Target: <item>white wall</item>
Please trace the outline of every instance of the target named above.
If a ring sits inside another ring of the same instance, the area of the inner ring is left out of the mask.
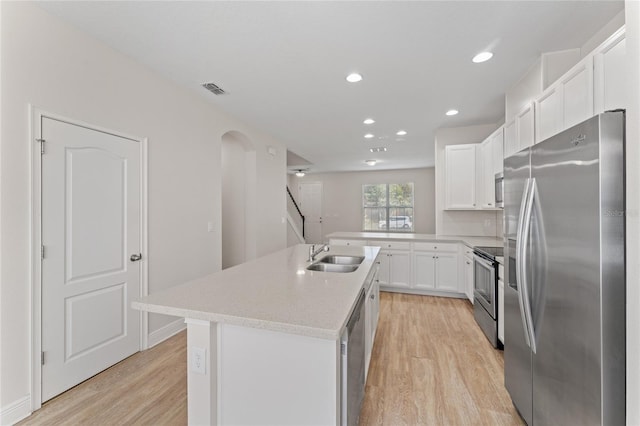
[[[539,58],[522,77],[511,87],[505,92],[505,123],[512,121],[521,110],[543,91],[542,62]]]
[[[1,13],[2,72],[1,127],[0,223],[2,259],[1,282],[0,409],[29,395],[30,285],[29,229],[30,197],[28,105],[92,124],[148,139],[149,169],[149,284],[151,293],[218,270],[221,264],[221,174],[221,138],[227,131],[236,130],[250,138],[256,149],[258,183],[256,200],[261,207],[256,223],[256,253],[261,255],[286,246],[285,191],[286,148],[278,142],[220,111],[197,96],[171,83],[134,61],[28,3],[18,2],[0,2]],[[154,332],[175,318],[152,315],[149,329]],[[276,147],[276,156],[267,154],[266,145]],[[207,222],[215,224],[213,232],[207,232]]]
[[[626,18],[626,49],[629,67],[628,71],[630,100],[628,105],[626,120],[627,125],[626,132],[626,177],[627,181],[626,190],[626,206],[627,210],[626,223],[626,252],[627,326],[627,425],[640,425],[640,341],[640,171],[637,166],[640,162],[640,3],[636,0],[627,0],[625,4]]]
[[[223,139],[222,144],[222,247],[221,259],[223,269],[245,262],[245,224],[246,194],[245,149],[240,143]]]
[[[580,48],[582,57],[585,57],[601,44],[616,31],[625,24],[625,10],[623,9],[606,24],[601,28],[587,41]]]
[[[487,124],[455,128],[441,128],[436,131],[435,141],[436,201],[435,205],[436,233],[442,235],[488,236],[494,237],[499,236],[498,229],[498,211],[450,211],[444,210],[445,202],[445,146],[450,145],[480,143],[496,130],[500,125],[496,124]]]
[[[323,241],[326,241],[325,235],[339,231],[345,231],[362,232],[362,184],[414,182],[414,229],[416,233],[424,233],[431,234],[435,233],[434,210],[434,197],[435,185],[433,168],[421,168],[419,169],[368,171],[309,174],[302,178],[295,178],[295,189],[290,187],[294,196],[298,200],[298,184],[305,182],[323,182]]]

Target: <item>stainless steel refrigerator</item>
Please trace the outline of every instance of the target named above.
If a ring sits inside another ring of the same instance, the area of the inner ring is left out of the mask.
[[[514,404],[528,425],[623,425],[625,421],[625,308],[624,169],[624,111],[604,113],[505,159],[504,170],[505,262],[508,284],[504,290],[505,340],[504,344],[505,384]]]

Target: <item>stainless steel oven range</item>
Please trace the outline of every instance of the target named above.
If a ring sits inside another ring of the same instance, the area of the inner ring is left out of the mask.
[[[474,247],[474,318],[492,345],[496,348],[502,348],[498,338],[498,311],[497,307],[498,267],[498,263],[495,258],[503,255],[503,247]]]

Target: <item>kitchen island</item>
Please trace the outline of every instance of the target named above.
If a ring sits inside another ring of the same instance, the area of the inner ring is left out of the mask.
[[[340,384],[341,380],[340,341],[355,304],[366,284],[370,285],[373,280],[379,247],[330,247],[329,253],[319,253],[317,261],[328,255],[362,256],[365,260],[351,273],[309,271],[309,245],[298,245],[146,297],[132,303],[134,308],[149,312],[184,317],[187,324],[188,366],[188,415],[190,424],[340,424]]]

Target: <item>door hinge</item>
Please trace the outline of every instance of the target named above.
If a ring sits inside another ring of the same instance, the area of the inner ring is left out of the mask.
[[[44,259],[45,257],[45,247],[43,244],[41,247],[41,259]]]
[[[44,365],[45,363],[45,353],[43,350],[41,353],[41,364]]]
[[[47,142],[43,139],[36,139],[36,142],[40,143],[40,149],[41,155],[45,153],[45,142]]]

